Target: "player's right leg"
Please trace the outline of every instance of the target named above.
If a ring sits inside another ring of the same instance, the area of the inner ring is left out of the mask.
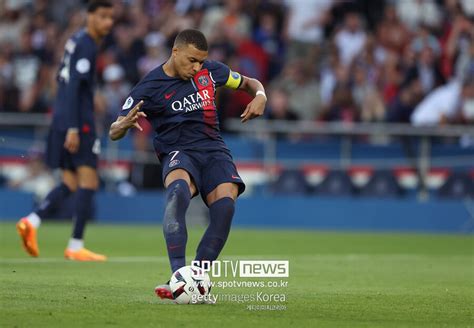
[[[187,233],[185,217],[192,195],[196,193],[196,188],[188,172],[183,169],[175,169],[168,174],[165,179],[166,195],[166,204],[163,222],[163,231],[166,242],[172,273],[185,265],[185,254],[187,239]]]
[[[190,202],[191,198],[197,191],[196,187],[189,173],[183,169],[174,169],[167,174],[165,179],[166,195],[166,204],[163,222],[163,231],[166,242],[172,273],[185,265],[185,255],[187,239],[187,233],[185,215]],[[155,292],[157,296],[163,299],[174,299],[169,286],[169,282],[155,287]]]
[[[78,184],[74,213],[73,224],[73,231],[67,247],[64,254],[66,259],[78,261],[106,261],[106,256],[92,252],[84,247],[84,243],[83,236],[87,220],[91,218],[93,210],[93,201],[96,189],[98,188],[98,178],[96,168],[84,165],[79,167],[76,169],[76,173]]]

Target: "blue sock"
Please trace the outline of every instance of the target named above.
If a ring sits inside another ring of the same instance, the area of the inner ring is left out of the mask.
[[[75,211],[74,224],[72,238],[79,239],[83,239],[83,236],[87,220],[91,219],[93,214],[93,198],[96,191],[92,189],[88,189],[80,188],[77,191],[75,207]]]
[[[233,216],[235,208],[234,200],[228,197],[224,197],[216,201],[209,206],[210,220],[209,225],[197,249],[196,260],[201,261],[205,260],[212,261],[216,260],[224,246],[230,231]]]
[[[40,203],[35,213],[41,218],[50,218],[58,208],[61,203],[71,194],[71,190],[67,186],[66,184],[62,183],[61,184],[49,192],[45,199]]]
[[[180,179],[171,183],[166,190],[166,205],[163,223],[163,231],[167,246],[168,254],[172,271],[174,272],[185,265],[185,255],[187,239],[187,233],[185,215],[191,199],[191,195],[188,184],[185,180]]]

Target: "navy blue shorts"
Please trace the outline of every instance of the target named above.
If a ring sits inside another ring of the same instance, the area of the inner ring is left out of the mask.
[[[210,151],[176,150],[163,157],[161,162],[163,167],[162,177],[164,182],[167,175],[172,171],[176,169],[183,169],[189,173],[204,201],[206,202],[206,196],[220,184],[229,182],[237,184],[238,188],[238,194],[244,193],[245,185],[239,175],[236,167],[231,156],[227,153],[222,151]]]
[[[87,134],[80,134],[80,144],[78,152],[73,155],[64,148],[64,144],[66,135],[66,131],[62,131],[51,129],[48,136],[45,160],[48,166],[53,169],[58,168],[75,171],[80,166],[87,166],[97,168],[98,159],[98,155],[100,152],[100,144],[99,139],[96,139],[95,136]]]

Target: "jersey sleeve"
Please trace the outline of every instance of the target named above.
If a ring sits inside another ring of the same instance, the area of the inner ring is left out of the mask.
[[[78,100],[81,95],[81,88],[93,88],[93,76],[95,69],[95,54],[93,50],[78,43],[72,53],[68,54],[68,64],[63,69],[69,70],[67,72],[62,72],[62,74],[66,73],[67,78],[66,81],[66,87],[65,102],[68,108],[66,121],[67,128],[79,128],[80,121],[81,123],[80,101]]]
[[[224,86],[231,89],[238,89],[241,84],[243,79],[240,73],[233,71],[226,65],[220,62],[216,61],[209,61],[209,70],[214,81],[217,87]]]
[[[150,94],[149,90],[140,84],[138,84],[130,93],[123,104],[118,116],[126,116],[133,108],[136,104],[137,105],[142,99],[144,102],[140,110],[145,112],[151,105],[151,101]]]
[[[91,49],[85,45],[78,43],[74,52],[72,53],[70,61],[70,79],[73,80],[74,79],[82,81],[90,82],[93,80],[93,76],[95,69],[95,50]]]

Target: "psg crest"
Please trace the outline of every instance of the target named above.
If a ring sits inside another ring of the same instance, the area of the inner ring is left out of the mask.
[[[208,80],[207,76],[200,76],[198,79],[199,84],[200,84],[205,87],[208,86],[209,82],[209,78]]]

